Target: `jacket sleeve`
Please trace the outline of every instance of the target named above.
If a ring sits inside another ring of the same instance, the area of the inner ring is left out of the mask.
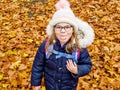
[[[44,63],[45,59],[45,41],[39,46],[41,47],[39,47],[33,62],[31,76],[31,85],[34,86],[39,86],[41,84],[41,80],[43,75],[44,69],[44,65],[45,61]]]
[[[90,56],[86,48],[85,48],[81,50],[80,54],[80,58],[78,60],[78,64],[77,62],[78,68],[78,74],[77,75],[73,74],[71,75],[75,78],[77,78],[87,75],[90,71],[92,67],[92,64]]]

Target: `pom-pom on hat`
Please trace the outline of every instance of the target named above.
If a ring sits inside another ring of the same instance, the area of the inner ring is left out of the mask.
[[[53,32],[53,29],[56,24],[64,22],[69,24],[72,25],[76,33],[79,33],[77,34],[81,33],[81,35],[78,35],[79,40],[80,44],[80,47],[83,48],[87,47],[87,46],[91,45],[92,41],[93,43],[94,38],[94,34],[93,30],[89,24],[77,18],[72,11],[70,7],[70,5],[68,1],[66,0],[60,0],[56,3],[55,8],[56,6],[56,11],[53,16],[47,27],[46,31],[49,37],[50,36],[51,36]]]

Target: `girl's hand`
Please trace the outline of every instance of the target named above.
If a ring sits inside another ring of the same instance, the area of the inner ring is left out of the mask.
[[[66,68],[67,66],[67,68],[71,73],[78,74],[77,64],[71,60],[68,60],[67,63]]]
[[[40,89],[41,87],[40,86],[36,86],[32,89],[35,90],[42,90]]]

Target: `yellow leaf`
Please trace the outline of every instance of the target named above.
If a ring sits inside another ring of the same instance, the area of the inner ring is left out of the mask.
[[[11,32],[9,36],[11,37],[9,38],[12,38],[16,36],[16,32]]]
[[[106,22],[107,20],[108,19],[103,17],[101,20],[102,22]]]
[[[44,85],[43,87],[42,85],[41,90],[46,90]]]
[[[21,64],[21,61],[16,61],[18,62],[14,62],[10,67],[12,69],[16,68],[17,67]]]
[[[120,7],[117,7],[117,11],[120,12]]]
[[[41,43],[38,41],[34,42],[38,45]]]
[[[5,54],[12,55],[18,55],[18,52],[15,50],[7,50],[9,51],[5,52]]]
[[[27,38],[26,40],[27,42],[32,43],[34,41],[31,39]]]
[[[3,78],[3,75],[0,75],[0,80],[4,79]]]
[[[12,80],[11,85],[13,85],[15,88],[17,85],[17,80]]]
[[[23,72],[19,73],[19,77],[22,78],[28,78],[28,73],[25,71],[21,71]]]
[[[107,79],[108,81],[113,82],[114,80],[114,78],[110,78],[108,77]]]
[[[18,67],[20,65],[21,61],[18,61],[14,63],[15,64],[13,65]]]
[[[23,57],[28,57],[30,55],[26,53],[25,54],[24,52]]]
[[[4,88],[6,88],[10,85],[8,84],[2,84],[3,89]]]

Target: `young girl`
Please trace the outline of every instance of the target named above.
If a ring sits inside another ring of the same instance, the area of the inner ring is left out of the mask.
[[[76,90],[77,85],[79,77],[87,75],[90,71],[92,66],[91,60],[88,52],[86,48],[88,46],[93,42],[94,37],[94,33],[92,29],[87,23],[82,21],[76,17],[75,16],[70,8],[70,5],[68,1],[66,0],[60,0],[56,5],[56,10],[57,10],[53,16],[47,27],[47,33],[49,37],[41,44],[36,54],[35,59],[33,63],[31,78],[31,85],[34,86],[35,90],[40,90],[41,80],[44,74],[45,84],[46,90]]]

